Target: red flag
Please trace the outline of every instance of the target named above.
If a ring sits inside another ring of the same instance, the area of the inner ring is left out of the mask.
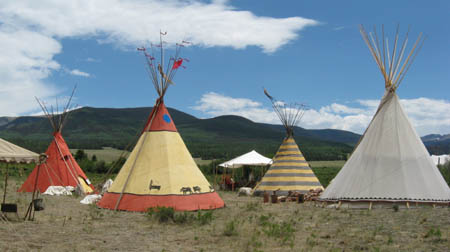
[[[175,61],[173,65],[172,69],[176,69],[180,67],[182,65],[183,59],[178,59],[180,60]]]

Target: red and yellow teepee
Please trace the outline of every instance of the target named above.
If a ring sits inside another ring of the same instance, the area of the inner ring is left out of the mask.
[[[94,188],[83,171],[77,163],[70,151],[68,146],[60,133],[67,118],[69,108],[70,100],[64,110],[61,114],[53,114],[49,112],[43,103],[38,101],[46,116],[49,120],[54,130],[53,136],[53,140],[45,153],[47,156],[47,161],[43,164],[39,170],[37,165],[27,179],[18,191],[21,192],[34,192],[34,186],[36,183],[36,190],[38,190],[42,193],[46,191],[49,186],[71,186],[75,187],[79,186],[84,193],[92,193]]]
[[[99,207],[117,210],[136,211],[145,211],[149,208],[158,207],[171,207],[178,211],[190,211],[204,209],[214,209],[224,207],[224,202],[214,190],[199,169],[185,145],[163,101],[164,95],[177,69],[181,66],[182,60],[178,56],[179,48],[178,44],[175,57],[170,60],[165,74],[161,66],[162,61],[156,68],[153,56],[147,54],[144,48],[140,49],[146,56],[153,83],[159,96],[142,133],[136,145],[111,186],[98,203]],[[160,47],[163,52],[162,41]]]

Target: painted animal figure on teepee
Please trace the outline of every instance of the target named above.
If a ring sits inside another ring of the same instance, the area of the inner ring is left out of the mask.
[[[190,211],[204,209],[214,209],[224,207],[224,203],[217,193],[213,190],[193,159],[176,128],[174,123],[164,103],[164,99],[167,89],[173,82],[173,78],[185,59],[179,57],[180,50],[186,42],[176,45],[175,55],[168,60],[166,68],[164,70],[164,42],[162,38],[166,33],[161,33],[159,46],[152,45],[150,49],[138,48],[145,56],[150,77],[157,92],[158,97],[140,137],[137,143],[109,189],[98,203],[99,207],[117,210],[136,211],[145,211],[149,208],[160,207],[171,207],[178,211]],[[160,63],[156,59],[154,52],[156,46],[160,52]]]
[[[291,104],[287,104],[276,100],[264,89],[264,93],[270,100],[275,111],[282,123],[286,131],[286,136],[274,157],[273,162],[269,169],[264,176],[259,184],[255,187],[254,194],[259,195],[265,191],[270,192],[277,191],[277,195],[287,195],[289,191],[305,193],[312,189],[323,189],[323,188],[300,150],[294,138],[294,128],[298,123],[303,115],[304,111],[304,105],[295,103]]]
[[[382,205],[403,202],[408,208],[412,202],[416,204],[425,203],[432,204],[441,203],[448,204],[450,200],[450,189],[436,166],[433,162],[426,148],[410,122],[399,101],[396,91],[406,74],[423,43],[422,34],[418,37],[409,54],[405,54],[408,38],[408,31],[403,43],[399,44],[399,33],[397,29],[392,51],[390,53],[388,41],[385,37],[383,26],[380,39],[375,29],[374,33],[367,34],[362,25],[360,31],[385,80],[385,93],[373,118],[349,159],[321,196],[320,199],[324,201],[338,201],[340,206],[343,202],[350,207],[363,206],[371,208],[373,204]]]
[[[37,165],[18,191],[21,192],[33,192],[34,186],[37,180],[37,189],[43,194],[49,186],[68,186],[79,187],[83,193],[87,194],[92,193],[94,188],[85,174],[71,154],[69,148],[61,134],[63,127],[67,121],[70,110],[70,104],[75,91],[75,87],[66,105],[61,113],[58,113],[58,107],[55,112],[52,107],[49,111],[44,103],[37,99],[46,117],[48,118],[53,129],[53,140],[45,153],[48,157],[46,162],[42,165],[40,170]]]

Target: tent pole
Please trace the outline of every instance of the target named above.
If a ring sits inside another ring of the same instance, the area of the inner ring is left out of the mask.
[[[8,163],[6,163],[6,167],[5,182],[4,192],[3,199],[3,204],[5,203],[7,190],[8,173],[8,168],[9,170]]]
[[[25,221],[28,215],[28,220],[31,220],[31,213],[33,212],[34,208],[33,202],[34,202],[36,190],[37,185],[40,172],[41,165],[45,162],[46,162],[47,156],[42,154],[41,154],[39,158],[39,164],[38,164],[36,177],[33,189],[32,199],[25,215],[24,219]],[[34,213],[33,215],[33,220],[34,218]]]

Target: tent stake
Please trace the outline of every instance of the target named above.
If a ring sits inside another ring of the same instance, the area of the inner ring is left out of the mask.
[[[3,199],[3,204],[5,203],[7,190],[8,174],[9,166],[8,168],[8,163],[6,163],[6,168],[5,181],[5,185]]]

